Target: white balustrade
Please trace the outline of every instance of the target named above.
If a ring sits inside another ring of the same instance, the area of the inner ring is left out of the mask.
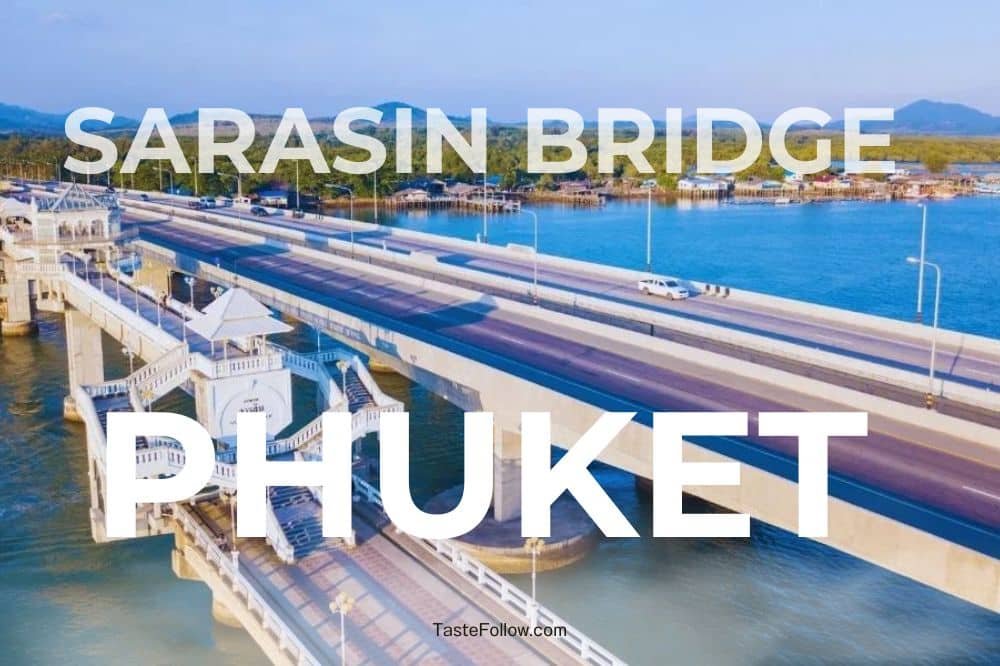
[[[214,536],[182,505],[174,505],[174,518],[198,549],[204,554],[206,561],[213,565],[223,580],[228,580],[237,596],[245,600],[246,608],[259,616],[263,628],[274,633],[279,645],[291,653],[296,663],[309,666],[317,666],[323,662],[308,649],[293,631],[239,570],[231,557],[224,553],[215,542]]]
[[[566,636],[553,636],[552,640],[560,645],[584,663],[605,666],[625,666],[624,662],[579,631],[549,609],[533,600],[530,595],[511,583],[499,574],[449,541],[429,539],[416,539],[422,546],[461,574],[467,580],[510,610],[530,622],[533,614],[538,627],[565,627]],[[381,492],[358,475],[353,475],[355,490],[368,502],[382,508]]]

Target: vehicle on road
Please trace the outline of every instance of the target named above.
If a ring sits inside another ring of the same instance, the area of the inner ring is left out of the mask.
[[[200,201],[189,201],[187,204],[189,208],[196,209],[200,209],[203,207]]]
[[[655,277],[641,280],[638,281],[638,288],[640,292],[646,295],[651,295],[664,297],[670,300],[681,300],[689,297],[689,292],[675,280],[665,278]]]
[[[216,207],[216,198],[209,196],[202,196],[199,200],[202,207],[207,208],[212,208]]]
[[[233,206],[233,199],[228,197],[217,197],[215,201],[216,201],[216,206],[221,207],[229,207]]]
[[[292,215],[293,218],[298,219],[304,218],[305,213],[304,212],[304,211],[300,209],[295,209],[297,210],[293,210]]]
[[[149,201],[150,199],[148,194],[144,193],[143,192],[140,196],[140,199],[143,201]]]
[[[258,217],[269,216],[267,209],[261,206],[251,206],[250,211],[251,214]]]

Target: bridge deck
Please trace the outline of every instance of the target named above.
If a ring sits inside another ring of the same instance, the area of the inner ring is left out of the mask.
[[[610,337],[598,336],[498,309],[486,303],[464,301],[429,289],[410,286],[360,264],[347,268],[320,259],[271,248],[251,247],[214,237],[178,222],[143,225],[142,237],[168,249],[224,267],[277,288],[496,367],[607,410],[635,410],[647,421],[651,411],[689,410],[788,411],[806,410],[851,411],[835,401],[808,398],[755,379],[707,374],[694,356],[691,361],[666,356]],[[1000,476],[996,443],[968,441],[889,418],[873,418],[864,447],[849,438],[832,438],[830,445],[831,493],[852,492],[851,501],[899,519],[953,540],[966,533],[965,543],[990,554],[1000,552]],[[754,423],[748,438],[707,440],[703,445],[794,480],[796,449],[793,441],[757,437]],[[911,507],[922,507],[916,517]],[[519,403],[512,395],[512,410]],[[854,491],[861,485],[863,497]]]
[[[673,302],[641,296],[631,282],[625,283],[600,273],[573,268],[540,265],[538,275],[540,284],[648,309],[653,311],[758,334],[810,347],[817,348],[898,368],[926,372],[929,352],[926,343],[857,326],[829,322],[818,316],[792,314],[757,304],[744,303],[734,299],[695,298],[680,302]],[[369,247],[382,247],[403,252],[420,252],[434,255],[440,262],[459,266],[487,274],[507,276],[529,283],[533,280],[533,263],[530,255],[500,258],[471,244],[457,252],[453,243],[437,241],[430,233],[417,238],[394,235],[390,228],[373,231],[366,228],[353,233],[355,243]],[[995,389],[1000,386],[1000,356],[966,350],[943,344],[938,349],[937,372],[940,377],[973,386]],[[351,228],[348,221],[326,218],[322,222],[268,217],[268,225],[349,241]],[[239,215],[233,209],[221,208],[211,212],[235,218]],[[180,215],[193,213],[181,210]]]
[[[446,638],[435,634],[434,622],[475,625],[498,622],[393,543],[366,522],[355,519],[358,547],[345,552],[335,540],[326,540],[293,566],[281,563],[262,539],[238,540],[241,570],[259,590],[308,643],[319,657],[339,664],[340,619],[328,607],[338,593],[345,592],[357,601],[346,617],[348,663],[395,664],[548,664],[525,640],[543,642],[545,638],[523,639]],[[199,507],[218,533],[230,534],[229,509],[218,503],[199,503]]]
[[[107,273],[102,274],[95,270],[84,271],[81,266],[77,265],[76,275],[109,298],[118,302],[136,313],[152,325],[157,326],[172,336],[180,343],[186,337],[189,350],[216,360],[244,357],[248,354],[235,345],[218,343],[213,347],[211,342],[190,330],[184,331],[185,319],[179,314],[161,304],[160,306],[146,294],[141,293],[125,282],[120,283]]]

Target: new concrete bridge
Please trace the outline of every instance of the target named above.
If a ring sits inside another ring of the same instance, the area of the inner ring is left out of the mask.
[[[652,303],[631,294],[636,273],[529,253],[520,248],[497,248],[338,221],[308,222],[282,217],[259,221],[151,202],[126,203],[125,225],[134,219],[143,264],[136,281],[163,286],[171,272],[180,272],[221,285],[241,287],[263,303],[322,330],[444,396],[464,409],[492,411],[497,415],[494,517],[510,520],[518,515],[519,414],[523,411],[551,411],[554,441],[571,446],[605,410],[638,412],[636,418],[605,452],[602,460],[648,479],[652,474],[649,425],[652,411],[737,410],[751,413],[749,437],[689,438],[683,456],[692,461],[740,461],[743,472],[740,487],[693,487],[686,490],[716,504],[792,530],[796,529],[796,455],[794,441],[757,436],[756,414],[762,411],[868,411],[870,436],[862,440],[833,438],[830,443],[830,532],[827,544],[994,610],[1000,609],[1000,459],[994,386],[1000,342],[949,331],[941,332],[942,365],[936,384],[928,388],[919,366],[930,331],[925,327],[706,285],[695,285],[701,295],[685,303]],[[922,398],[929,388],[938,409],[925,410]],[[541,287],[531,284],[537,260]]]
[[[498,469],[516,468],[519,412],[541,410],[553,412],[556,442],[574,443],[603,410],[638,411],[636,420],[605,453],[604,461],[648,478],[651,474],[649,432],[650,412],[663,410],[818,411],[868,411],[871,435],[862,442],[835,438],[831,441],[830,534],[826,543],[991,608],[998,608],[998,534],[1000,499],[996,429],[984,424],[790,372],[689,347],[619,327],[498,297],[420,274],[423,257],[406,255],[416,270],[410,271],[402,256],[392,256],[393,265],[356,258],[202,221],[175,216],[172,221],[142,223],[137,247],[166,270],[178,270],[224,284],[237,284],[273,307],[321,328],[466,408],[498,413]],[[691,440],[684,456],[691,460],[737,460],[745,464],[740,488],[691,488],[691,492],[720,505],[790,529],[795,529],[795,446],[756,436],[754,421],[750,437]],[[498,471],[496,511],[510,518],[517,515],[516,483]],[[979,387],[956,381],[958,394],[988,416],[993,395]],[[961,344],[979,349],[974,358],[990,363],[996,342],[965,336]],[[844,368],[859,361],[844,355]]]

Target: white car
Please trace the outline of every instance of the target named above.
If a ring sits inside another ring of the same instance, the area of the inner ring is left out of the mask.
[[[688,298],[689,294],[688,290],[680,285],[676,280],[663,278],[649,278],[638,281],[638,288],[640,292],[646,295],[653,295],[665,297],[670,300],[680,300]]]

